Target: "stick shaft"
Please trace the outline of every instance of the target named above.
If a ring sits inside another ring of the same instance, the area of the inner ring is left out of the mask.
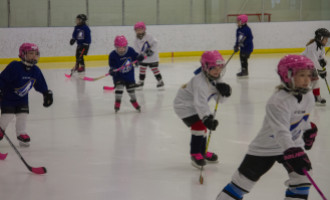
[[[305,174],[311,183],[318,192],[323,199],[323,200],[327,200],[323,193],[322,192],[314,181],[310,175],[307,171],[306,169],[303,169],[304,174]]]

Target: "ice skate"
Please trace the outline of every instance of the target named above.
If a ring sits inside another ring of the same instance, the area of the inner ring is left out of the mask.
[[[116,113],[120,110],[120,106],[121,102],[117,102],[116,100],[114,107],[115,113]]]
[[[201,167],[206,165],[206,163],[204,157],[203,158],[202,154],[198,153],[199,154],[191,154],[191,158],[192,162],[191,161],[192,166],[197,167],[195,168],[201,169]]]
[[[218,163],[219,161],[218,162],[218,157],[215,153],[211,152],[207,152],[204,157],[207,163]]]
[[[131,103],[135,109],[139,112],[141,112],[140,106],[136,100],[130,100]]]
[[[144,85],[144,81],[142,81],[140,80],[135,86],[136,90],[142,90]]]
[[[320,96],[313,96],[315,97],[315,101],[316,105],[321,106],[325,106],[326,104],[326,100],[319,95]]]
[[[83,66],[79,66],[78,70],[77,68],[78,76],[80,78],[84,78],[85,76],[85,66],[81,65]]]
[[[159,89],[164,89],[164,82],[161,80],[160,79],[157,83],[156,87]]]
[[[25,134],[20,134],[17,138],[19,141],[19,145],[22,147],[29,147],[30,145],[30,139],[29,135]]]
[[[237,78],[247,78],[248,76],[248,72],[245,70],[243,70],[235,75],[237,75]]]

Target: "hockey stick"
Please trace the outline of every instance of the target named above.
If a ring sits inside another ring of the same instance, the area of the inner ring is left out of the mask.
[[[72,75],[75,70],[76,66],[76,64],[71,70],[70,76],[69,74],[65,74],[65,75],[67,78],[71,78]],[[85,49],[84,47],[79,57],[80,59],[82,57],[85,50]]]
[[[329,92],[330,95],[330,89],[326,78],[324,78],[327,88]]]
[[[225,68],[229,62],[236,53],[235,50],[227,61],[225,65]]]
[[[83,80],[88,81],[95,81],[106,77],[109,76],[109,73],[106,74],[99,77],[94,78],[88,77],[85,76],[83,79]],[[130,65],[132,65],[138,62],[138,60],[133,61],[132,63],[128,63],[125,65],[124,65],[117,69],[114,69],[114,72],[117,72],[126,67]]]
[[[207,152],[211,136],[212,131],[210,129],[207,141],[205,151],[205,155]],[[217,100],[214,111],[214,116],[213,114],[214,118],[215,118],[218,107],[220,96],[220,94],[217,99]],[[200,172],[200,176],[199,180],[200,184],[203,184],[204,179],[202,175],[203,167],[202,165]]]
[[[325,55],[329,52],[330,48],[330,47],[329,47],[325,54]]]
[[[45,167],[35,167],[37,168],[29,166],[20,153],[8,137],[5,132],[1,128],[0,130],[3,134],[9,143],[12,147],[23,162],[25,165],[29,170],[30,171],[36,174],[45,174],[47,171]]]
[[[106,90],[114,90],[115,88],[116,87],[107,86],[103,86],[103,89]]]
[[[323,193],[322,192],[316,184],[310,175],[305,168],[304,170],[303,168],[303,172],[307,177],[311,183],[315,188],[318,192],[322,198],[323,200],[327,200]]]
[[[8,154],[9,153],[2,154],[4,153],[0,153],[0,160],[5,160]]]

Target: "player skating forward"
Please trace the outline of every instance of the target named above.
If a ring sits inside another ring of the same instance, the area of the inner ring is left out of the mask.
[[[144,22],[138,22],[134,25],[134,29],[136,34],[136,39],[134,44],[134,48],[138,53],[142,54],[142,53],[146,55],[147,57],[144,61],[139,64],[140,66],[139,83],[138,81],[137,87],[141,90],[144,85],[144,79],[145,81],[147,67],[151,67],[150,68],[154,75],[157,81],[157,88],[160,88],[164,86],[164,83],[158,67],[159,65],[159,57],[158,53],[157,40],[151,35],[147,33],[146,32],[146,26]]]
[[[43,94],[44,101],[42,106],[49,107],[53,101],[53,96],[52,91],[48,89],[46,82],[42,73],[38,66],[36,66],[39,59],[39,50],[36,44],[28,43],[23,43],[19,49],[19,57],[22,61],[13,61],[2,71],[0,75],[1,106],[0,129],[5,130],[12,119],[16,116],[16,130],[17,138],[20,142],[21,145],[29,146],[30,138],[27,133],[26,128],[27,117],[29,112],[28,95],[29,91],[34,87],[39,92]],[[3,137],[3,135],[0,131],[0,141]]]
[[[206,152],[206,140],[207,129],[215,130],[218,125],[218,121],[214,117],[208,105],[208,102],[212,97],[217,99],[220,94],[220,102],[223,102],[225,98],[231,96],[231,88],[228,84],[224,83],[221,79],[224,72],[225,62],[219,51],[205,51],[201,58],[202,71],[191,79],[188,83],[182,86],[179,90],[174,101],[174,109],[176,113],[191,130],[191,134],[190,153],[193,166],[200,168],[206,164],[206,161],[211,162],[218,162],[218,156],[214,153],[210,152]]]
[[[248,60],[250,56],[250,55],[253,51],[253,37],[252,32],[248,25],[247,24],[248,20],[248,16],[246,15],[239,15],[237,18],[237,23],[238,27],[236,31],[236,41],[234,46],[234,50],[236,53],[239,49],[240,51],[241,72],[237,73],[237,77],[240,78],[247,77],[248,75]]]
[[[83,14],[79,14],[76,18],[76,25],[74,28],[73,35],[72,33],[72,38],[70,41],[70,45],[73,45],[77,40],[76,57],[76,63],[74,68],[73,71],[78,71],[83,77],[83,72],[85,72],[84,54],[85,55],[87,55],[91,41],[91,32],[89,28],[86,24],[87,18],[87,16]]]
[[[320,92],[320,88],[319,79],[317,75],[317,74],[323,79],[325,79],[327,75],[326,66],[327,63],[325,59],[325,52],[324,47],[327,43],[330,36],[330,32],[326,29],[324,28],[320,28],[315,31],[315,37],[307,43],[305,51],[301,54],[307,57],[313,61],[315,67],[314,76],[312,79],[312,86],[313,92],[317,105],[324,105],[326,104],[326,100],[321,97]]]
[[[303,149],[307,150],[311,149],[317,133],[316,125],[309,120],[309,116],[315,104],[313,96],[310,90],[311,77],[314,66],[313,62],[309,59],[300,55],[288,55],[281,59],[278,65],[278,73],[281,79],[282,84],[278,86],[277,90],[269,99],[266,106],[266,113],[262,127],[255,139],[250,144],[246,155],[238,169],[234,174],[230,183],[218,195],[217,200],[239,200],[243,199],[244,194],[249,193],[260,177],[268,171],[276,161],[282,164],[288,172],[289,179],[284,183],[287,187],[285,195],[285,200],[295,199],[308,199],[310,184],[308,178],[304,175],[303,171],[304,167],[307,171],[311,170],[311,163],[307,155]]]
[[[109,73],[113,78],[113,80],[115,87],[115,104],[114,108],[116,113],[119,111],[121,103],[123,92],[125,87],[130,97],[130,101],[136,110],[140,111],[140,106],[136,100],[135,89],[135,83],[134,66],[131,64],[136,60],[141,61],[145,58],[142,54],[138,54],[132,47],[127,46],[128,44],[127,40],[124,35],[116,36],[114,42],[115,50],[112,51],[109,56],[109,64],[110,68]]]

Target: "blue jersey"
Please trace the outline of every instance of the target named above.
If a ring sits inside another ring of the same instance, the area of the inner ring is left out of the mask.
[[[131,47],[127,47],[127,51],[124,55],[120,56],[115,50],[110,53],[109,58],[109,63],[110,69],[117,69],[121,67],[121,66],[128,65],[117,72],[113,75],[113,79],[114,83],[118,81],[123,81],[126,83],[135,83],[134,67],[131,63],[137,59],[138,53]]]
[[[74,32],[73,30],[72,38],[74,38],[77,42],[78,45],[82,45],[83,43],[88,44],[92,43],[91,42],[91,36],[90,32],[91,32],[89,28],[86,24],[82,25],[78,25],[74,27]]]
[[[17,106],[28,105],[28,94],[30,90],[34,87],[38,92],[43,93],[48,91],[47,85],[43,75],[39,67],[35,66],[37,65],[32,66],[30,70],[26,70],[26,66],[21,62],[17,61],[13,61],[1,72],[0,77],[0,89],[2,90],[3,94],[1,105],[3,107],[11,107]]]
[[[252,52],[254,47],[253,44],[253,36],[250,28],[245,24],[246,25],[243,25],[239,28],[237,29],[236,34],[236,41],[235,46],[237,46],[239,45],[239,41],[243,38],[245,38],[242,44],[242,46],[240,46],[240,51],[243,53],[250,53]]]

